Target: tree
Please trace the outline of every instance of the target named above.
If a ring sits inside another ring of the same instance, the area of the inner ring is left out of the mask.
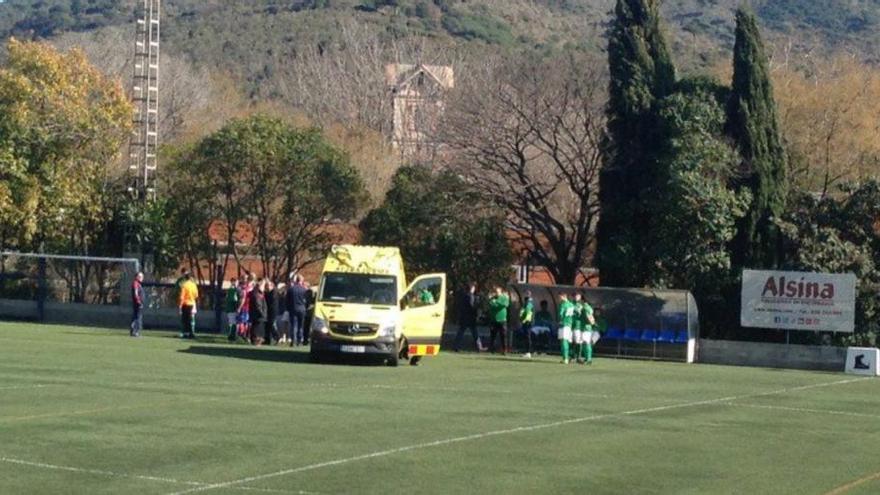
[[[196,134],[200,136],[217,129],[226,118],[239,115],[248,104],[238,93],[238,89],[230,91],[229,84],[220,73],[211,71],[206,67],[196,67],[179,53],[164,48],[161,60],[161,97],[159,101],[159,132],[164,142],[173,142]],[[133,59],[129,50],[119,48],[127,46],[131,40],[131,30],[127,27],[108,27],[92,31],[66,33],[51,40],[52,44],[60,49],[81,49],[92,63],[110,77],[121,78],[128,83],[133,70]]]
[[[609,150],[600,178],[600,199],[602,212],[598,227],[597,263],[603,285],[640,286],[646,284],[652,261],[647,253],[646,241],[652,228],[652,212],[644,205],[656,180],[653,133],[655,102],[671,93],[675,83],[675,69],[660,25],[659,2],[655,0],[617,0],[608,46],[608,60],[610,72],[609,97],[607,110]]]
[[[766,55],[754,14],[741,7],[736,14],[737,25],[734,52],[732,90],[728,110],[728,129],[742,157],[737,186],[751,191],[753,199],[750,210],[740,223],[733,245],[737,265],[753,268],[774,268],[780,264],[779,234],[773,220],[784,212],[787,190],[787,159],[778,128],[776,108]]]
[[[193,269],[193,274],[199,282],[214,285],[223,281],[217,279],[218,270],[225,275],[231,255],[228,248],[221,251],[217,241],[208,234],[223,218],[223,212],[217,199],[217,192],[210,177],[194,175],[192,169],[196,143],[182,146],[167,145],[162,148],[161,162],[166,164],[160,177],[159,188],[161,194],[156,202],[149,203],[146,209],[132,208],[143,220],[131,229],[133,234],[142,236],[144,251],[153,255],[156,273],[162,273],[163,268],[176,269],[178,263],[184,262]]]
[[[324,253],[334,238],[325,226],[331,221],[352,219],[367,199],[358,172],[348,163],[348,157],[327,143],[319,130],[296,128],[278,119],[261,114],[249,118],[232,120],[218,131],[206,137],[175,164],[181,172],[199,183],[198,189],[212,201],[216,214],[211,221],[221,222],[225,231],[222,241],[226,246],[226,255],[241,263],[244,254],[253,253],[261,259],[264,277],[278,278],[313,261]]]
[[[603,149],[604,132],[602,74],[591,70],[597,65],[590,60],[572,56],[545,60],[502,59],[489,70],[471,75],[470,80],[462,83],[450,102],[440,141],[448,144],[448,166],[462,177],[473,188],[502,209],[515,239],[526,246],[535,262],[546,267],[558,284],[574,284],[581,269],[589,262],[598,212],[598,177]]]
[[[105,236],[112,209],[108,206],[118,191],[114,189],[110,169],[127,135],[132,109],[119,82],[106,77],[90,64],[81,51],[60,52],[43,43],[22,43],[13,39],[9,42],[7,63],[0,71],[0,209],[0,247],[24,249],[55,249],[61,252],[92,254],[97,243]]]
[[[658,155],[658,178],[657,193],[648,203],[658,216],[650,238],[651,254],[657,261],[652,272],[651,286],[692,290],[699,298],[717,295],[721,287],[731,283],[732,267],[728,246],[736,232],[736,222],[745,215],[750,200],[749,191],[735,191],[729,186],[730,176],[740,158],[727,142],[723,134],[726,118],[723,103],[727,88],[721,88],[712,81],[694,80],[683,82],[684,89],[664,99],[658,109],[658,127],[664,146]]]
[[[784,269],[815,272],[852,273],[858,277],[856,305],[855,336],[841,340],[844,345],[877,345],[880,333],[880,238],[880,183],[875,179],[860,183],[841,183],[834,194],[821,197],[807,193],[794,192],[786,213],[776,220],[781,232],[785,255]]]
[[[880,121],[880,69],[872,65],[862,63],[845,53],[823,58],[813,56],[794,58],[776,66],[772,74],[782,134],[789,152],[791,180],[798,187],[824,195],[837,190],[836,183],[866,179],[880,167]]]
[[[512,254],[505,234],[504,218],[498,210],[486,202],[460,178],[449,170],[435,174],[426,168],[418,166],[407,166],[397,170],[383,204],[370,212],[361,223],[363,242],[370,244],[399,246],[409,271],[417,273],[444,272],[448,274],[452,287],[478,280],[483,284],[506,283],[511,276]]]

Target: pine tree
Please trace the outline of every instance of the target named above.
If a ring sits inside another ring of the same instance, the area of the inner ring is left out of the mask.
[[[608,117],[608,134],[610,151],[600,177],[600,199],[602,210],[597,233],[598,243],[596,263],[599,268],[603,285],[628,286],[640,286],[646,283],[651,262],[645,248],[645,241],[652,224],[650,215],[644,199],[649,196],[653,181],[654,160],[652,154],[657,147],[651,141],[656,101],[672,93],[675,83],[675,71],[660,24],[659,0],[618,0],[609,39],[608,53],[610,73]]]
[[[754,14],[741,7],[736,13],[736,36],[733,65],[734,69],[732,91],[728,109],[728,131],[739,149],[743,160],[737,182],[738,188],[747,188],[751,191],[753,199],[750,210],[740,223],[733,245],[734,261],[737,266],[753,268],[775,268],[780,262],[779,234],[772,220],[783,214],[787,193],[787,156],[782,144],[777,119],[777,114],[766,54]]]

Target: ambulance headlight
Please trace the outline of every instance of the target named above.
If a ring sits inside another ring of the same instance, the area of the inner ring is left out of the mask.
[[[316,333],[325,335],[329,333],[329,330],[325,320],[324,320],[315,316],[312,321],[311,327],[310,331]]]
[[[378,335],[380,337],[395,337],[396,333],[396,324],[393,320],[391,321],[387,321],[382,323],[379,328]]]

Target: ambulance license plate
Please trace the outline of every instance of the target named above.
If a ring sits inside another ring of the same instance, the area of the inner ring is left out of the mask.
[[[340,351],[344,353],[365,353],[365,346],[359,346],[343,345],[341,346],[340,347]]]

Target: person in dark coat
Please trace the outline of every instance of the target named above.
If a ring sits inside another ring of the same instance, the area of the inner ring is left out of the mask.
[[[316,302],[316,293],[314,289],[310,287],[307,282],[303,282],[303,284],[306,289],[306,313],[304,325],[304,330],[303,334],[304,338],[304,344],[309,343],[311,325],[314,317]]]
[[[274,283],[271,281],[266,281],[265,297],[267,308],[267,315],[265,341],[269,345],[278,340],[278,334],[276,326],[276,321],[278,306],[277,292]]]
[[[486,350],[482,345],[477,327],[477,315],[480,301],[476,282],[472,282],[468,287],[463,287],[459,292],[456,302],[456,307],[459,326],[456,335],[454,349],[458,353],[460,350],[462,341],[465,330],[469,329],[474,341],[474,345],[477,352]]]
[[[304,285],[302,276],[296,274],[292,279],[286,294],[286,305],[289,316],[289,346],[298,346],[304,344],[304,332],[307,304],[307,294],[308,290]]]
[[[265,294],[265,281],[260,279],[250,294],[250,318],[252,323],[251,332],[251,337],[253,345],[260,346],[264,342],[266,335],[266,326],[268,311]]]

